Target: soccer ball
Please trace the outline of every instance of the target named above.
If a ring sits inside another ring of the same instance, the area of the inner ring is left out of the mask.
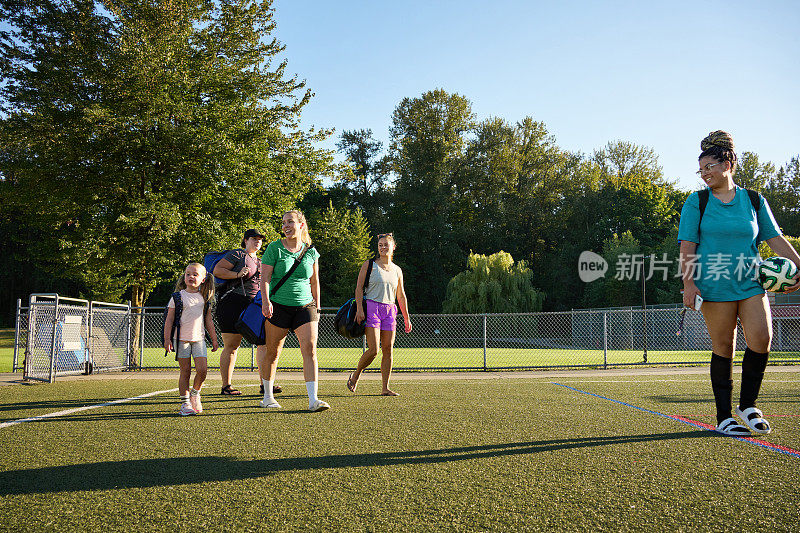
[[[794,276],[798,273],[798,268],[790,259],[783,257],[770,257],[762,262],[758,268],[758,280],[760,284],[765,290],[778,293],[783,292],[786,288],[795,284]]]

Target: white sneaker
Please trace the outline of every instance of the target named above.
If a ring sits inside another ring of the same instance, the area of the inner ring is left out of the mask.
[[[185,416],[196,415],[197,413],[192,407],[190,404],[182,404],[181,409],[180,407],[179,413],[181,416]]]
[[[276,401],[274,399],[270,401],[266,399],[266,401],[262,399],[259,403],[260,408],[275,409],[279,409],[283,407]]]
[[[203,412],[203,409],[199,393],[198,395],[190,395],[190,402],[191,406],[196,413],[199,414]]]
[[[314,412],[322,411],[326,410],[330,408],[329,404],[324,401],[320,400],[316,400],[314,403],[309,406],[309,411]]]

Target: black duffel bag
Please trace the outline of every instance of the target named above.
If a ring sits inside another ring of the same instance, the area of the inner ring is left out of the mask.
[[[334,326],[337,333],[346,338],[358,338],[364,335],[365,331],[365,321],[356,324],[355,317],[357,309],[357,305],[354,298],[352,298],[340,307],[335,316],[334,321]]]
[[[340,307],[335,316],[334,321],[334,330],[340,335],[346,338],[359,338],[365,334],[365,320],[360,323],[356,323],[355,318],[357,309],[357,305],[354,298],[352,298]],[[369,282],[373,266],[373,260],[369,260],[363,288],[365,293]],[[362,299],[362,305],[366,305]]]

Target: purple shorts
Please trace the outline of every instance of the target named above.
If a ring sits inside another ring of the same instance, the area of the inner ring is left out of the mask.
[[[366,299],[365,322],[365,327],[378,328],[383,331],[395,331],[396,325],[397,307],[393,304],[385,304]]]

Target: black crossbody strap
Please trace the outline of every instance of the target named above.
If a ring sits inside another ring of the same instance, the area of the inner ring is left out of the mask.
[[[310,248],[315,246],[312,244],[307,246],[302,252],[295,260],[291,268],[287,272],[278,282],[275,286],[270,288],[270,297],[274,295],[277,291],[288,279],[291,275],[297,268]]]
[[[363,285],[363,289],[365,294],[370,281],[371,273],[372,272],[374,259],[370,259],[368,265],[368,267],[366,273],[365,280]]]

